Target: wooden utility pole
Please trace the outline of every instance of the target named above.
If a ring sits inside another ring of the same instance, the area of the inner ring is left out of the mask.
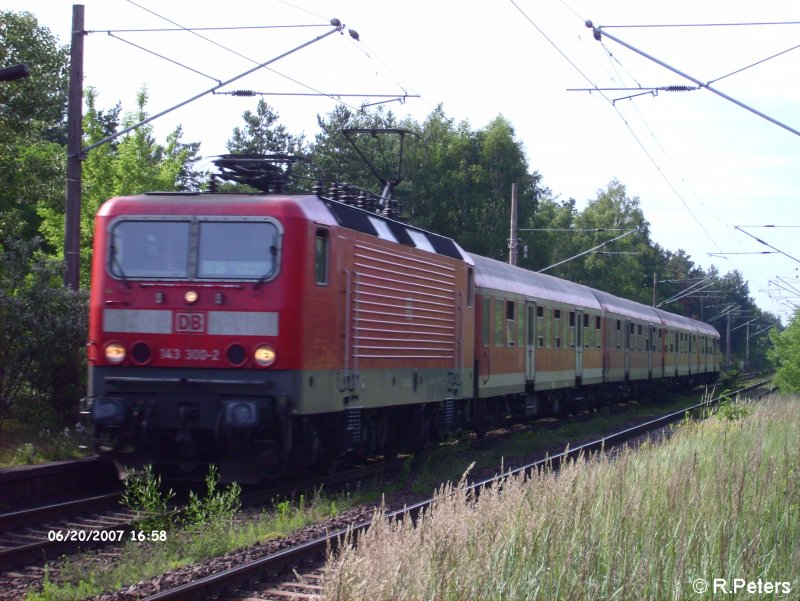
[[[67,172],[65,210],[65,231],[64,254],[66,267],[64,278],[64,285],[76,290],[80,287],[80,228],[81,206],[82,152],[82,104],[83,74],[84,28],[84,5],[73,5],[68,110],[67,163]]]
[[[512,183],[511,188],[511,220],[509,246],[509,264],[514,265],[518,265],[518,232],[517,228],[518,200],[518,190],[517,183]]]
[[[658,273],[654,272],[653,277],[653,288],[652,303],[652,307],[654,307],[654,309],[656,305],[657,283],[657,274]]]

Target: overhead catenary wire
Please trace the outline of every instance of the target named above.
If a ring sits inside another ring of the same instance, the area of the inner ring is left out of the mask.
[[[130,45],[140,50],[153,55],[159,58],[206,78],[219,83],[222,81],[218,78],[207,74],[173,59],[149,49],[117,35],[109,31],[107,32],[110,37]]]
[[[178,23],[154,11],[131,0],[125,1],[181,29],[198,37],[203,40],[247,61],[259,65],[258,61],[201,34],[194,30],[189,29]],[[327,95],[314,87],[304,83],[274,69],[267,66],[261,66],[269,71],[300,86],[313,91],[322,95]],[[357,111],[358,109],[342,101],[332,97],[331,99]]]
[[[659,59],[604,31],[602,26],[595,27],[591,20],[586,20],[586,27],[592,29],[596,40],[601,41],[604,36],[638,54],[675,73],[689,80],[705,89],[742,108],[796,135],[800,136],[800,131],[746,104],[684,72],[683,72]]]
[[[602,26],[606,29],[611,28],[615,28],[619,29],[624,28],[696,28],[719,27],[738,27],[795,25],[800,25],[800,21],[771,21],[769,22],[730,22],[708,23],[693,23],[651,24],[626,24],[608,25]]]
[[[634,232],[639,231],[636,229],[631,229],[622,234],[578,254],[539,270],[538,273],[542,273],[570,261],[592,252],[606,245],[629,235]]]
[[[599,88],[565,53],[530,17],[514,0],[509,1],[518,11],[579,74],[615,111],[642,151],[668,186],[679,200],[701,230],[709,239],[716,248],[720,249],[719,245],[706,229],[701,220],[697,217],[688,204],[633,129],[631,125],[613,101],[604,94]],[[607,53],[613,57],[610,51],[604,47]],[[587,21],[581,18],[584,23]],[[648,127],[653,136],[652,130]]]
[[[760,243],[789,258],[796,262],[800,263],[800,259],[797,258],[783,251],[759,238],[745,231],[742,226],[734,226],[736,230],[738,230]]]
[[[311,28],[316,27],[326,27],[326,23],[310,23],[308,24],[270,25],[234,26],[200,27],[189,27],[177,26],[173,28],[148,28],[126,29],[108,29],[86,30],[86,33],[149,33],[172,32],[179,32],[184,31],[188,32],[203,31],[227,31],[246,30],[269,29]],[[157,16],[161,16],[146,8],[136,5],[138,7],[148,11]]]
[[[776,58],[794,50],[800,48],[800,45],[794,45],[794,46],[748,65],[727,74],[708,81],[707,85],[711,84],[732,76]]]
[[[201,92],[171,107],[153,115],[141,121],[112,134],[82,149],[83,154],[99,146],[115,139],[133,130],[196,100],[217,90],[252,73],[315,43],[333,34],[341,31],[343,27],[341,23],[338,19],[333,19],[331,23],[332,29],[326,33],[310,40],[262,63],[256,64],[256,66],[217,85]]]

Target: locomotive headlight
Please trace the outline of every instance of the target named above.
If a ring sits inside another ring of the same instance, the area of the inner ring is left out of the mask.
[[[190,290],[185,293],[184,299],[187,304],[191,304],[195,303],[198,299],[198,294],[195,290]]]
[[[226,404],[225,419],[227,424],[234,427],[253,427],[258,425],[258,412],[256,404],[251,401],[234,401]]]
[[[125,347],[119,342],[114,341],[107,344],[104,349],[104,354],[107,361],[111,363],[118,364],[122,362],[125,359],[126,353]]]
[[[122,399],[116,398],[106,398],[102,397],[94,400],[91,410],[93,419],[97,423],[105,425],[119,425],[124,422],[126,414],[125,405]]]
[[[274,349],[268,345],[259,345],[254,349],[253,354],[254,361],[261,367],[268,367],[274,364],[276,360],[276,353]]]

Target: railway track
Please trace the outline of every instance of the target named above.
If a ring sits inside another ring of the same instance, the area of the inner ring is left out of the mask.
[[[137,515],[133,512],[119,507],[119,493],[0,515],[0,573],[10,569],[88,548],[130,539],[136,531]],[[253,492],[242,497],[243,506],[263,506],[278,498],[289,498],[304,494],[309,497],[321,484],[328,490],[360,480],[391,474],[403,469],[404,459],[353,468],[322,479],[318,478],[290,483],[283,487]],[[293,566],[301,566],[308,562],[319,564],[331,542],[330,537],[322,537],[319,542],[299,546],[296,550],[287,549],[264,559],[264,567],[240,568],[246,575],[252,570],[276,574]],[[682,418],[687,410],[700,408],[709,404],[701,402],[691,407],[574,448],[569,456],[582,452],[589,452],[631,440],[658,427],[658,423],[667,424]],[[303,586],[293,575],[285,581],[290,597],[297,598]],[[95,540],[80,540],[80,535],[67,536],[71,532],[94,532]],[[428,500],[409,508],[411,515],[425,507]],[[555,466],[567,456],[555,455],[549,459]],[[765,386],[761,383],[729,394],[734,394]],[[553,424],[536,424],[532,429],[549,429]],[[200,584],[200,589],[190,589],[189,596],[176,598],[189,598],[206,585]],[[516,470],[535,469],[538,464],[534,463]],[[475,483],[479,487],[488,484],[492,479]],[[305,594],[314,595],[314,583]],[[272,591],[283,590],[273,582]],[[219,584],[211,583],[212,589],[219,588]],[[80,516],[74,520],[68,516]],[[227,584],[221,587],[231,590]]]
[[[142,539],[152,535],[138,527],[143,514],[121,506],[122,492],[117,492],[12,512],[0,515],[0,573],[19,567],[97,547]],[[281,486],[251,492],[241,497],[242,507],[264,506],[276,499],[296,497],[302,495],[309,497],[321,486],[330,489],[389,474],[401,469],[403,460],[361,465],[323,477],[293,481]],[[173,512],[180,513],[181,507],[176,505]]]
[[[30,507],[48,505],[119,490],[120,485],[116,467],[109,461],[94,456],[77,460],[53,462],[37,465],[25,465],[0,469],[0,512],[16,512]],[[0,533],[4,530],[0,518]]]
[[[322,590],[324,578],[323,568],[326,554],[344,541],[356,538],[370,526],[370,520],[361,522],[226,570],[201,577],[166,590],[156,592],[141,590],[136,592],[143,601],[184,601],[213,597],[219,599],[249,601],[276,599],[316,599]],[[498,476],[472,483],[470,487],[476,496],[485,487],[494,486],[511,476],[531,473],[545,466],[557,469],[565,461],[597,452],[605,452],[683,419],[687,412],[707,410],[730,395],[751,393],[758,399],[773,391],[769,381],[763,381],[711,400],[707,400],[575,447],[553,456],[509,470]],[[430,506],[432,499],[426,499],[399,510],[387,513],[387,519],[416,520],[420,513]]]
[[[61,555],[73,553],[82,548],[89,548],[125,539],[137,516],[135,512],[120,507],[121,493],[117,492],[7,513],[0,516],[0,573],[16,567],[44,561]]]

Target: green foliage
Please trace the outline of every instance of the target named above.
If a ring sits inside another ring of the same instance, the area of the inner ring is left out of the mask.
[[[115,142],[103,144],[88,153],[82,169],[82,195],[80,229],[81,263],[81,286],[89,287],[94,226],[94,217],[103,202],[115,196],[135,194],[158,190],[198,189],[201,174],[193,169],[198,157],[199,143],[181,143],[182,131],[180,126],[168,135],[166,144],[160,144],[154,139],[152,126],[148,124],[134,130]],[[84,145],[90,145],[115,132],[119,123],[120,105],[104,113],[96,107],[97,92],[90,88],[86,93],[87,112],[84,118]],[[53,204],[40,204],[38,214],[42,221],[41,232],[55,253],[61,257],[64,244],[64,216],[63,203]],[[126,128],[146,118],[147,90],[142,88],[137,98],[137,111],[125,115],[120,122]]]
[[[55,36],[46,28],[40,26],[34,16],[26,12],[13,12],[0,10],[0,66],[27,63],[31,72],[27,78],[0,84],[0,242],[12,236],[30,238],[35,234],[39,219],[36,214],[36,205],[41,202],[53,203],[63,192],[64,140],[64,115],[67,97],[68,49],[58,45]]]
[[[775,382],[783,391],[794,392],[800,391],[800,310],[796,310],[787,328],[781,332],[776,329],[771,330],[769,336],[773,346],[770,357],[776,368]]]
[[[14,465],[26,464],[29,465],[38,462],[39,456],[35,446],[31,443],[24,443],[17,447],[14,458]]]
[[[45,27],[40,26],[35,16],[28,12],[0,11],[0,64],[7,66],[19,63],[26,63],[31,71],[29,77],[0,85],[0,127],[7,126],[32,130],[51,127],[61,121],[65,107],[67,90],[68,49],[59,45],[55,36]]]
[[[240,495],[242,490],[238,483],[234,482],[224,490],[217,490],[219,479],[218,469],[212,463],[205,478],[206,490],[206,497],[200,497],[191,490],[188,504],[184,511],[184,521],[186,525],[205,525],[229,521],[241,507]]]
[[[0,421],[8,417],[13,408],[22,411],[44,403],[63,421],[74,421],[77,417],[78,401],[83,392],[85,367],[82,349],[86,339],[87,319],[87,301],[85,293],[72,291],[61,286],[62,264],[40,255],[40,240],[25,241],[9,239],[4,242],[0,241]]]
[[[303,137],[290,134],[285,126],[278,123],[279,115],[262,97],[258,102],[255,114],[249,110],[243,112],[244,127],[235,127],[232,134],[226,145],[229,152],[239,154],[300,154],[303,149]]]
[[[738,421],[752,413],[753,409],[752,407],[744,403],[734,400],[729,397],[725,397],[720,403],[717,412],[718,417],[725,421],[731,422]]]
[[[125,488],[121,500],[122,504],[135,511],[144,513],[145,517],[141,522],[141,527],[146,530],[166,530],[171,528],[172,522],[167,514],[168,504],[175,494],[171,489],[164,494],[161,489],[161,477],[154,473],[151,465],[145,465],[141,474],[132,474],[127,477],[124,484]]]

